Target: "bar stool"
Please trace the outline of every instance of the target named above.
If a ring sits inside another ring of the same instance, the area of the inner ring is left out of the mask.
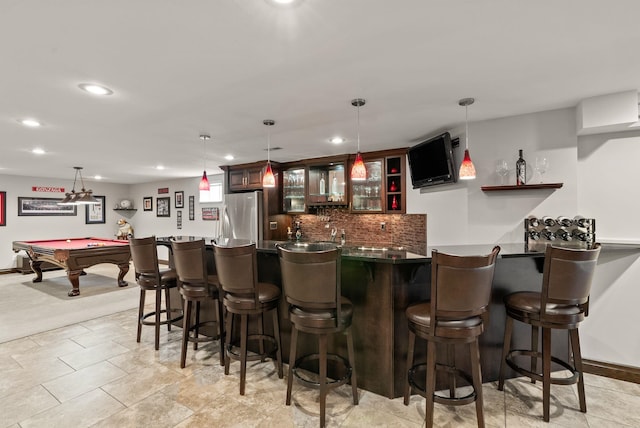
[[[519,374],[530,378],[532,382],[543,381],[543,418],[546,423],[550,421],[550,384],[568,385],[577,383],[580,408],[580,412],[587,413],[586,405],[581,354],[579,341],[578,326],[588,314],[588,308],[590,289],[600,250],[600,243],[595,243],[591,249],[572,249],[547,246],[545,254],[542,288],[542,292],[516,292],[504,297],[507,315],[498,389],[503,390],[507,364]],[[551,329],[568,330],[573,358],[573,364],[551,355]],[[513,327],[513,319],[531,325],[531,350],[510,349]],[[571,372],[571,377],[551,377],[551,362],[558,364]],[[515,358],[522,356],[530,358],[530,371],[515,363]],[[538,329],[542,327],[542,353],[538,352]],[[542,373],[537,372],[537,360],[542,359]]]
[[[220,339],[220,365],[224,365],[224,344],[223,309],[221,301],[217,275],[210,275],[207,270],[205,242],[201,240],[179,242],[171,241],[173,258],[178,279],[180,292],[184,300],[184,313],[183,332],[180,367],[184,368],[186,364],[186,355],[188,342],[192,342],[195,351],[199,343]],[[217,300],[217,321],[200,321],[202,303],[209,300]],[[202,327],[218,324],[218,336],[200,337],[199,332]],[[192,324],[193,302],[196,303],[195,320]]]
[[[431,272],[431,300],[409,306],[406,310],[409,328],[409,341],[407,357],[407,376],[405,382],[404,404],[408,405],[412,388],[417,390],[426,397],[426,427],[433,427],[434,402],[449,405],[465,405],[475,401],[478,426],[484,427],[482,383],[478,337],[484,332],[484,324],[490,299],[495,266],[500,247],[496,245],[490,254],[483,256],[459,256],[440,253],[436,250],[432,251]],[[413,381],[418,368],[425,364],[413,365],[415,342],[416,335],[427,341],[426,381],[424,391]],[[455,345],[469,345],[472,377],[455,367]],[[449,397],[435,393],[436,370],[443,370],[448,373],[449,385]],[[474,391],[463,397],[456,397],[456,376],[463,378],[472,385]],[[436,364],[436,347],[439,343],[447,346],[447,364]]]
[[[182,312],[181,308],[171,309],[170,290],[177,287],[176,274],[174,269],[159,270],[156,242],[155,236],[144,238],[131,238],[129,241],[132,259],[134,264],[136,281],[140,288],[140,298],[138,315],[137,342],[140,343],[142,325],[155,325],[155,350],[159,349],[160,326],[166,324],[169,332],[172,323],[182,318]],[[153,312],[144,313],[146,291],[155,291],[155,308]],[[165,309],[162,309],[161,300],[163,290],[165,294]],[[162,313],[166,314],[166,319],[161,322],[160,317]],[[152,317],[154,321],[147,321]],[[174,313],[179,314],[172,318]]]
[[[225,375],[229,374],[230,359],[240,360],[241,365],[240,380],[240,395],[244,395],[245,391],[247,361],[263,360],[268,356],[273,358],[274,354],[279,378],[283,378],[280,335],[278,315],[278,306],[281,293],[279,288],[274,284],[258,281],[256,243],[233,246],[237,244],[229,241],[228,245],[222,245],[214,244],[214,253],[216,268],[220,284],[224,294],[224,305],[227,311],[226,330]],[[273,336],[265,335],[263,329],[263,313],[272,312],[273,318]],[[237,353],[237,342],[232,342],[234,316],[240,316],[240,349]],[[249,334],[248,329],[249,316],[257,315],[259,319],[258,326],[259,330],[258,334]],[[259,340],[259,353],[248,354],[248,341]],[[264,349],[265,341],[271,343],[274,349],[270,352]]]
[[[284,292],[286,300],[289,304],[289,315],[292,325],[286,401],[286,405],[290,405],[292,384],[294,374],[304,385],[320,388],[320,426],[325,427],[326,399],[328,391],[351,381],[354,406],[358,404],[358,398],[353,339],[351,332],[353,305],[347,298],[341,296],[341,248],[325,244],[311,244],[304,252],[292,250],[284,246],[278,246]],[[298,332],[317,335],[319,343],[319,354],[312,354],[296,359]],[[328,334],[346,333],[349,362],[343,358],[333,354],[328,354],[327,348]],[[319,382],[313,382],[298,375],[297,370],[304,361],[319,359]],[[345,376],[334,381],[327,381],[327,359],[341,362],[345,370]]]

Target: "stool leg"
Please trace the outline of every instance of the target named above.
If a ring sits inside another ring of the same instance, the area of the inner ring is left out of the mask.
[[[506,372],[505,374],[507,363],[506,365],[506,360],[510,347],[511,338],[513,327],[513,319],[507,315],[506,319],[504,336],[503,343],[503,348],[501,360],[500,370],[499,377],[498,390],[503,391],[505,378]]]
[[[156,288],[155,295],[156,295],[155,304],[155,349],[159,351],[159,344],[160,326],[161,304],[161,300],[162,296],[161,289]]]
[[[223,306],[221,298],[217,298],[217,305],[218,313],[217,315],[219,332],[220,352],[220,365],[225,367],[225,339],[226,341],[224,322]]]
[[[426,428],[433,428],[434,410],[434,396],[435,390],[436,368],[436,346],[435,342],[427,340],[427,352],[426,375],[425,389],[426,401],[426,409],[425,414],[426,424]]]
[[[297,340],[298,336],[298,331],[294,325],[292,325],[290,344],[290,351],[288,371],[287,388],[286,405],[291,405],[291,399],[293,376],[293,369],[295,364]]]
[[[195,324],[194,337],[196,339],[199,337],[200,315],[200,309],[201,303],[198,299],[196,302]],[[198,349],[198,341],[196,340],[193,344],[193,349],[196,350]]]
[[[545,422],[549,422],[550,416],[550,390],[551,356],[551,329],[542,327],[542,345],[543,363],[542,361],[543,369],[543,419]]]
[[[282,379],[283,377],[283,368],[281,346],[281,339],[280,335],[279,322],[278,317],[279,319],[278,311],[277,307],[272,311],[273,317],[273,321],[274,335],[276,342],[277,349],[276,350],[276,360],[279,378]]]
[[[246,372],[247,356],[247,347],[248,325],[248,314],[241,314],[241,337],[240,360],[241,364],[240,383],[240,395],[244,395],[245,393]]]
[[[578,392],[580,404],[580,408],[581,412],[586,413],[587,411],[586,404],[584,383],[582,362],[578,329],[570,329],[570,334],[572,349],[575,370],[579,373],[578,382]]]
[[[172,319],[172,315],[170,297],[170,289],[168,285],[164,288],[165,294],[165,303],[166,313],[167,327],[168,331],[171,331],[171,324],[173,324],[169,321]]]
[[[476,393],[476,409],[478,428],[484,428],[483,401],[482,380],[478,339],[477,338],[472,342],[470,343],[471,365],[473,384],[474,389]]]
[[[322,333],[319,337],[319,372],[320,394],[320,427],[326,427],[326,419],[325,415],[326,411],[327,382],[327,335]]]
[[[409,380],[409,372],[412,368],[413,364],[415,341],[416,335],[411,331],[409,331],[408,348],[407,355],[406,374],[405,381],[404,402],[405,406],[409,404],[411,392],[411,388]]]
[[[348,351],[349,363],[351,367],[351,380],[353,399],[354,405],[358,405],[359,401],[357,387],[357,381],[355,361],[355,357],[353,341],[353,336],[351,331],[351,327],[346,329]]]
[[[192,305],[192,301],[188,300],[185,300],[185,305],[183,323],[183,334],[181,352],[181,360],[180,364],[181,368],[184,368],[186,363],[186,358],[187,346],[189,339],[189,334],[191,314]]]
[[[454,344],[447,344],[447,354],[448,364],[451,369],[455,368],[455,348]],[[451,398],[455,398],[456,390],[456,377],[454,372],[450,370],[449,379],[449,393]]]
[[[531,358],[530,365],[530,371],[537,374],[537,359],[538,361],[537,354],[538,350],[539,330],[538,326],[531,325],[531,350],[534,354]],[[531,377],[531,383],[535,384],[535,379]]]
[[[229,354],[230,350],[231,343],[231,339],[233,328],[233,313],[227,310],[226,338],[225,336],[225,365],[224,374],[227,375],[229,374],[230,358]]]
[[[139,343],[141,339],[141,334],[142,322],[144,313],[145,291],[143,288],[140,288],[140,299],[138,317],[137,339],[138,344]]]
[[[264,320],[263,313],[261,313],[257,316],[259,317],[258,324],[258,334],[261,336],[265,335],[264,334]],[[259,351],[261,355],[261,362],[265,362],[264,338],[261,337],[259,341]]]

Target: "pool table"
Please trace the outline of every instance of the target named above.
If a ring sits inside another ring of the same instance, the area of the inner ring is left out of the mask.
[[[13,241],[13,249],[16,253],[24,249],[30,260],[30,265],[36,276],[33,280],[34,283],[42,281],[42,275],[41,264],[46,261],[52,263],[65,269],[72,288],[68,293],[69,296],[76,296],[80,294],[79,287],[79,278],[85,268],[102,263],[112,263],[117,265],[120,270],[117,281],[119,287],[127,287],[127,283],[123,279],[129,269],[129,262],[131,257],[129,241],[98,238],[73,238],[70,239],[36,240],[30,241]]]

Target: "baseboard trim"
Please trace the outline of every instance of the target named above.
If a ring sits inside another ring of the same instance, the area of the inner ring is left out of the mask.
[[[608,363],[585,359],[583,359],[583,372],[592,374],[635,383],[640,384],[640,368]]]

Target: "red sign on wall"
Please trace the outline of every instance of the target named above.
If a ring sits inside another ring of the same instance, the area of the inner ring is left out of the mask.
[[[38,192],[59,193],[64,193],[66,188],[62,187],[44,186],[32,186],[32,191],[34,192]]]
[[[158,188],[158,194],[165,194],[169,193],[169,188]]]

